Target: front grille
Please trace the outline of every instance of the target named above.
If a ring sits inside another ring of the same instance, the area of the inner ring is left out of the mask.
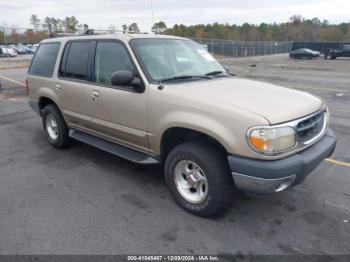
[[[302,144],[306,144],[314,139],[320,135],[322,134],[325,129],[326,121],[327,121],[326,117],[326,113],[327,112],[323,111],[306,119],[298,123],[296,127],[298,138],[298,142]]]

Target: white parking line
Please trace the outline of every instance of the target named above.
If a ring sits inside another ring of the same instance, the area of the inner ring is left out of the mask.
[[[4,79],[10,82],[12,82],[18,84],[22,86],[24,86],[26,85],[22,83],[12,79],[8,78],[4,76],[0,75],[0,78]]]
[[[343,109],[337,108],[331,108],[331,111],[337,111],[350,113],[350,110]]]
[[[337,89],[329,88],[326,89],[317,87],[292,87],[295,89],[308,90],[312,90],[328,92],[332,91],[331,92],[341,93],[345,94],[343,93],[350,93],[350,91]]]
[[[342,166],[349,167],[350,167],[350,163],[346,162],[344,162],[328,158],[326,158],[325,161],[327,161],[327,162]]]

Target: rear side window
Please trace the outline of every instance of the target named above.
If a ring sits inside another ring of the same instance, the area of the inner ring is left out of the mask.
[[[71,44],[66,47],[65,53],[67,52],[66,60],[65,64],[61,66],[60,74],[65,77],[73,78],[83,80],[88,80],[88,65],[89,57],[90,41],[86,41],[84,42],[71,42]]]
[[[29,70],[29,74],[47,77],[51,77],[52,76],[60,46],[60,43],[44,43],[39,45],[39,47],[32,61],[31,66]]]

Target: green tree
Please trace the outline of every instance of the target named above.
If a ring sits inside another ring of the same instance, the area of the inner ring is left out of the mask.
[[[128,31],[132,32],[133,33],[139,33],[140,31],[140,30],[137,23],[133,22],[135,23],[131,23],[128,27]]]
[[[349,29],[349,24],[345,23],[341,23],[339,26],[340,29],[343,34],[346,35],[348,33]]]
[[[268,38],[268,34],[269,28],[267,24],[265,23],[261,23],[257,29],[257,30],[259,34],[259,40],[266,40]]]
[[[124,34],[127,33],[128,29],[128,27],[125,23],[124,25],[123,23],[122,28]]]
[[[160,21],[156,23],[155,23],[151,29],[153,33],[154,32],[156,34],[162,34],[165,30],[166,32],[167,27],[165,23],[166,22]]]
[[[324,19],[321,24],[321,26],[325,27],[329,26],[329,21],[325,19]]]
[[[48,30],[50,36],[51,35],[53,34],[53,30],[52,19],[50,17],[46,17],[43,22],[42,25],[42,27]]]
[[[39,28],[41,24],[41,22],[37,15],[33,14],[30,17],[30,23],[34,28],[35,30],[39,29]]]
[[[70,16],[72,17],[66,17],[63,23],[66,30],[67,31],[73,31],[73,32],[77,30],[77,25],[78,27],[79,22],[75,16]]]
[[[250,40],[249,37],[249,32],[252,28],[252,26],[248,23],[244,23],[240,28],[240,35],[242,40]]]

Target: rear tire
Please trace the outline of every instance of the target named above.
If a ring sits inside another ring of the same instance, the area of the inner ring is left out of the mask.
[[[57,148],[65,148],[70,144],[71,140],[69,136],[69,130],[65,122],[61,113],[55,105],[51,104],[45,107],[42,112],[42,122],[45,136],[51,145]]]
[[[198,142],[186,142],[175,147],[169,154],[165,163],[165,179],[168,187],[174,199],[182,208],[191,213],[199,216],[208,217],[224,212],[231,205],[234,189],[234,185],[233,180],[230,174],[225,154],[210,145]]]

